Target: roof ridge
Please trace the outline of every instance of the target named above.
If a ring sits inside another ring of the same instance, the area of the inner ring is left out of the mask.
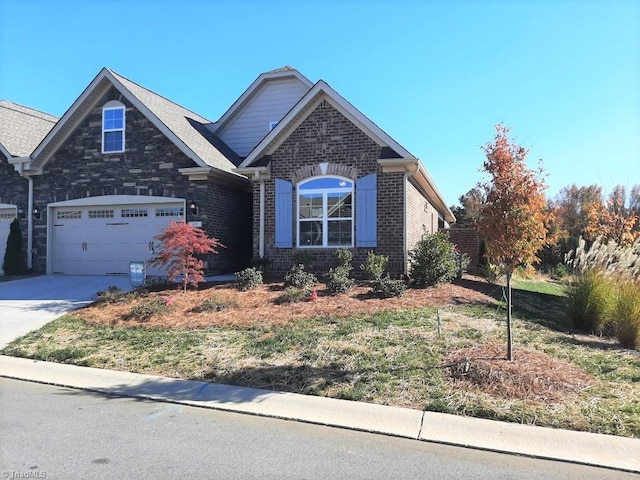
[[[214,123],[212,121],[205,117],[190,109],[185,107],[166,97],[134,81],[123,75],[122,75],[107,67],[104,68],[115,76],[125,80],[150,93],[190,113],[200,118],[205,120],[210,123]]]
[[[8,100],[0,100],[0,106],[19,113],[25,115],[31,116],[51,123],[56,123],[60,118],[48,113]],[[20,107],[24,109],[29,110],[29,112],[25,112],[11,107],[14,106]],[[37,114],[43,115],[41,116],[35,114]]]

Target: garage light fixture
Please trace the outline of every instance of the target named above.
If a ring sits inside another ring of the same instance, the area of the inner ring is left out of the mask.
[[[18,207],[18,214],[19,218],[23,219],[26,218],[26,214],[23,208],[22,207]]]
[[[198,214],[198,206],[193,199],[190,203],[189,205],[189,209],[193,216]]]
[[[40,219],[41,217],[41,212],[38,206],[34,206],[32,213],[34,219]]]

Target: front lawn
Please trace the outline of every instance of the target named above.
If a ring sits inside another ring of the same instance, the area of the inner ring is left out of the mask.
[[[283,292],[282,284],[269,284],[244,293],[229,286],[212,286],[183,294],[177,290],[111,295],[91,306],[65,316],[7,346],[0,353],[57,362],[325,396],[547,426],[640,437],[640,352],[622,350],[613,340],[579,334],[566,327],[563,296],[545,292],[545,285],[519,284],[514,293],[515,362],[506,362],[504,309],[500,301],[501,289],[469,276],[455,284],[426,289],[409,289],[402,299],[374,299],[363,286],[335,298],[319,288],[317,300],[283,305],[276,302]]]

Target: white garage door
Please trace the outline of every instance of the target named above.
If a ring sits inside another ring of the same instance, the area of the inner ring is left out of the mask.
[[[17,214],[17,210],[16,206],[8,204],[0,204],[0,270],[1,272],[2,262],[6,250],[8,235],[9,235],[10,227],[11,222],[15,219]]]
[[[130,261],[148,261],[158,249],[158,241],[153,239],[172,221],[184,221],[184,200],[155,197],[123,197],[111,196],[81,199],[92,205],[81,205],[78,200],[49,205],[51,244],[51,273],[58,274],[93,275],[128,275]],[[147,267],[147,275],[164,275],[164,270]]]

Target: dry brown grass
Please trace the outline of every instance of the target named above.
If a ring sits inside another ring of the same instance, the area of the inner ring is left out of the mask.
[[[213,326],[262,327],[275,327],[299,320],[317,317],[345,317],[406,309],[489,303],[494,300],[485,294],[459,285],[448,284],[426,289],[409,289],[402,298],[381,299],[370,296],[368,287],[360,285],[347,294],[332,296],[323,288],[317,288],[318,300],[278,305],[275,300],[283,293],[283,284],[264,284],[253,290],[241,292],[232,285],[215,285],[184,293],[179,290],[170,290],[150,293],[145,296],[121,303],[96,303],[75,313],[89,322],[114,326],[162,327],[187,329],[194,328],[205,328]],[[149,319],[125,318],[132,308],[151,299],[162,299],[169,302],[170,311]],[[233,305],[218,312],[194,313],[192,309],[211,297]]]
[[[517,349],[514,360],[506,361],[506,345],[490,344],[480,344],[450,352],[446,359],[450,379],[456,387],[472,391],[479,391],[499,398],[525,400],[533,403],[546,404],[566,401],[568,395],[577,393],[593,384],[593,378],[571,363],[539,351],[521,347]]]

